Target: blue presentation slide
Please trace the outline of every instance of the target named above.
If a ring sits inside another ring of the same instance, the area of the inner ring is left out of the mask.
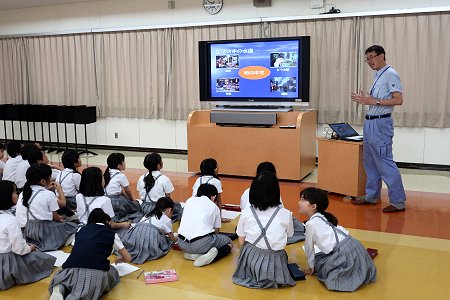
[[[257,42],[214,44],[210,45],[211,57],[211,97],[237,98],[298,98],[298,83],[300,79],[298,78],[299,52],[299,41],[294,40],[292,41],[279,41]]]

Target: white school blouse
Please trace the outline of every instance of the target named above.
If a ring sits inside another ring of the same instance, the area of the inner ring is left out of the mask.
[[[37,191],[41,191],[34,199],[29,208],[35,217],[39,220],[46,220],[53,221],[53,212],[58,210],[59,208],[57,201],[58,200],[54,192],[48,190],[44,187],[37,185],[31,185],[32,193],[33,196]],[[19,198],[16,207],[16,216],[19,222],[21,227],[25,227],[27,220],[27,208],[23,204],[23,191],[19,196]],[[30,213],[29,218],[31,220],[35,220]]]
[[[193,186],[193,190],[192,197],[196,197],[198,188],[201,184],[205,184],[206,183],[214,185],[216,187],[219,194],[222,193],[222,186],[221,181],[213,176],[208,175],[206,176],[202,176],[198,178],[197,179]]]
[[[249,204],[249,194],[250,188],[247,188],[243,193],[241,197],[240,204],[240,206],[241,210],[245,209]],[[281,207],[284,207],[281,196],[280,197]]]
[[[63,170],[58,172],[55,179],[56,182],[60,183],[63,190],[65,196],[68,197],[74,197],[78,194],[81,178],[81,174],[74,172],[74,170],[67,168]]]
[[[21,155],[17,155],[16,157],[8,159],[5,164],[3,171],[3,175],[2,179],[4,180],[8,180],[14,182],[15,182],[15,178],[16,172],[17,167],[20,162],[23,161]]]
[[[31,248],[26,242],[24,238],[18,221],[14,215],[10,211],[4,210],[0,210],[0,253],[7,253],[12,252],[19,255],[23,255],[27,254],[31,252]]]
[[[310,268],[314,267],[315,258],[314,245],[315,245],[320,249],[323,254],[329,254],[333,249],[336,244],[336,240],[335,235],[331,226],[320,218],[312,218],[318,216],[327,219],[321,214],[316,212],[306,223],[305,228],[305,253],[307,257],[308,263]],[[348,231],[339,225],[336,227],[348,235]],[[345,238],[343,235],[338,233],[338,238],[340,242]]]
[[[274,250],[280,250],[284,249],[287,243],[287,238],[292,236],[294,233],[292,217],[292,213],[288,210],[284,208],[281,208],[275,217],[267,230],[266,234],[270,247]],[[245,241],[253,244],[261,234],[261,230],[251,210],[250,206],[242,211],[236,231],[237,235],[241,237],[245,236]],[[263,227],[265,227],[271,217],[277,208],[278,207],[270,207],[265,212],[255,208],[255,211]],[[256,245],[259,249],[268,249],[263,237],[262,237]]]
[[[162,175],[160,171],[152,171],[152,175],[155,179],[159,176],[154,185],[148,194],[147,198],[145,199],[146,194],[144,178],[149,174],[148,172],[140,177],[137,183],[137,190],[139,193],[141,200],[145,202],[151,201],[156,202],[160,197],[165,197],[166,193],[170,193],[174,191],[174,187],[170,179],[166,175]]]
[[[113,218],[115,215],[111,202],[111,199],[106,196],[99,196],[90,204],[89,204],[94,197],[85,197],[86,201],[89,205],[89,211],[92,212],[96,208],[101,208],[109,217]],[[75,196],[77,207],[77,214],[79,218],[80,223],[87,224],[87,222],[89,215],[87,212],[85,215],[86,207],[84,202],[83,195],[80,193]]]
[[[221,218],[219,209],[215,203],[205,196],[199,197],[192,197],[187,200],[184,207],[182,217],[179,228],[178,233],[184,236],[188,240],[214,232],[216,228],[221,228]]]
[[[122,193],[122,188],[128,187],[129,186],[129,182],[127,178],[120,170],[116,169],[111,169],[109,170],[111,178],[111,179],[107,186],[105,188],[105,192],[106,190],[108,196],[119,195]],[[114,173],[115,175],[117,172],[118,174],[113,177]]]
[[[30,166],[28,160],[23,160],[19,162],[16,169],[15,180],[16,181],[14,181],[18,189],[19,188],[23,188],[26,182],[26,172]]]
[[[145,223],[149,223],[149,222],[153,225],[157,227],[161,230],[166,234],[173,232],[172,220],[163,213],[160,219],[158,219],[154,216],[153,215],[150,219],[144,216],[140,221],[140,222]]]

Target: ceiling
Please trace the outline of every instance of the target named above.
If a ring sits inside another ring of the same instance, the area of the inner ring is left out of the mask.
[[[14,9],[25,8],[35,7],[42,6],[47,6],[72,3],[85,2],[89,2],[94,0],[0,0],[0,10]]]

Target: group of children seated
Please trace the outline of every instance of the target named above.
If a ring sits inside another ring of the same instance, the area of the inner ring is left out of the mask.
[[[155,153],[147,154],[143,163],[148,172],[140,177],[137,183],[138,201],[132,197],[129,181],[123,172],[126,168],[124,154],[114,152],[107,157],[107,169],[103,172],[97,167],[87,167],[79,173],[81,162],[77,151],[67,150],[61,158],[64,168],[50,165],[44,153],[37,144],[21,145],[12,141],[7,147],[9,158],[3,166],[3,178],[0,182],[0,260],[3,270],[0,276],[0,289],[5,290],[16,284],[31,283],[50,276],[56,258],[43,252],[56,250],[65,245],[73,244],[70,256],[50,282],[51,299],[96,299],[119,283],[118,271],[107,261],[113,250],[117,257],[117,262],[130,262],[139,264],[162,257],[177,243],[185,258],[194,261],[194,266],[201,267],[212,263],[230,254],[233,244],[228,236],[220,233],[221,223],[230,221],[221,217],[222,199],[222,185],[218,175],[218,163],[212,158],[205,159],[200,165],[201,175],[194,184],[192,196],[182,205],[169,197],[175,189],[169,178],[161,173],[163,163],[160,155]],[[354,291],[362,285],[376,280],[376,269],[365,248],[338,224],[337,218],[327,211],[328,201],[326,192],[316,188],[306,188],[300,192],[299,211],[309,218],[305,225],[283,206],[275,166],[269,162],[263,162],[258,167],[250,188],[243,192],[240,204],[242,211],[236,230],[241,249],[236,269],[232,277],[235,284],[251,288],[274,288],[296,285],[288,270],[287,244],[305,240],[305,251],[309,267],[304,273],[313,274],[331,290],[342,291]],[[174,233],[172,223],[180,220],[178,233]],[[315,255],[314,245],[321,250]]]

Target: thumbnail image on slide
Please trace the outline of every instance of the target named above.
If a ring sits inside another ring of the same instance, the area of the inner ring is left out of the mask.
[[[221,56],[216,56],[216,68],[239,68],[239,55],[219,55]]]
[[[298,56],[297,52],[274,52],[270,54],[270,60],[271,58],[270,65],[272,67],[290,67],[297,66],[297,62]]]
[[[282,93],[291,92],[296,92],[296,87],[297,83],[296,81],[296,77],[274,77],[270,79],[270,91],[273,92],[278,92]]]
[[[220,78],[216,80],[216,91],[219,92],[239,92],[239,78]]]

